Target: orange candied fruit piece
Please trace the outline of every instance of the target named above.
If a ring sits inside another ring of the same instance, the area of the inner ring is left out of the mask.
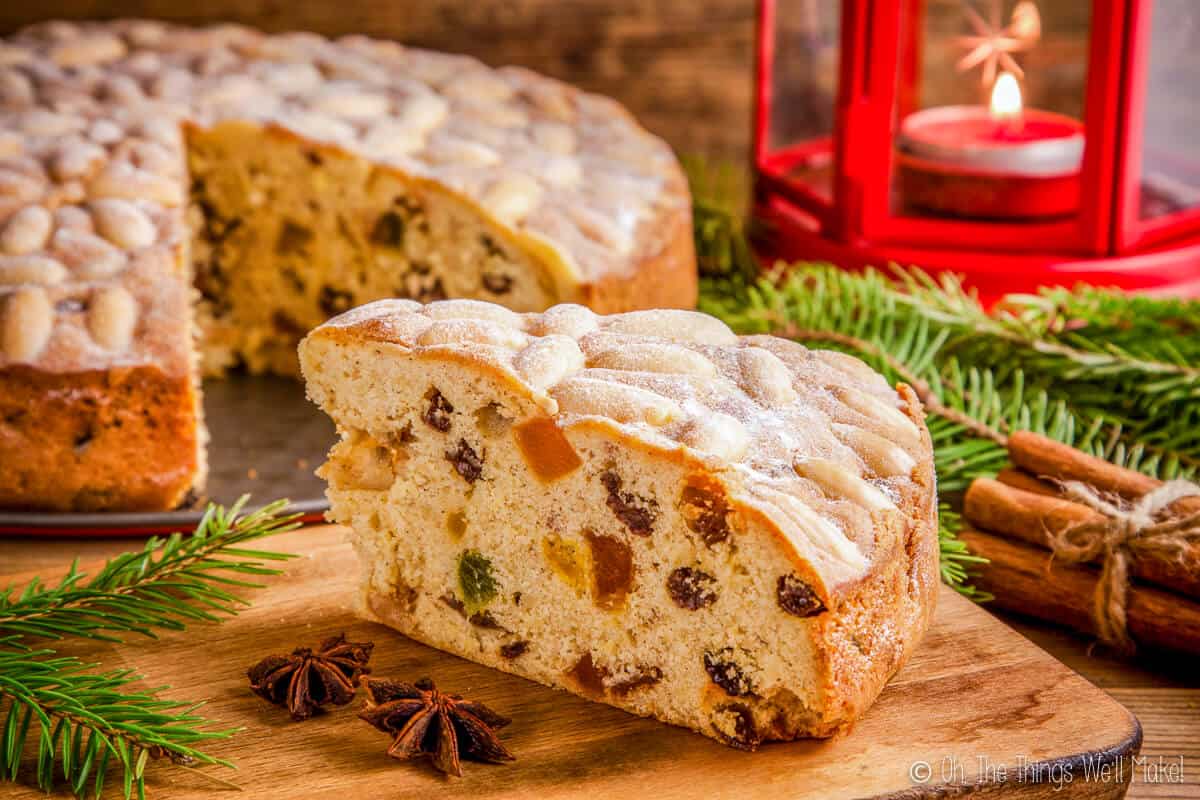
[[[558,425],[550,417],[536,417],[514,427],[515,439],[526,463],[536,476],[544,482],[550,482],[560,479],[582,466],[582,461]]]

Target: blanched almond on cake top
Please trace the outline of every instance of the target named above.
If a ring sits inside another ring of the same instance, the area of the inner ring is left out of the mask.
[[[935,497],[930,441],[919,404],[908,386],[893,387],[859,361],[768,336],[738,337],[716,319],[695,312],[651,311],[602,316],[570,304],[524,315],[477,301],[416,302],[395,299],[368,304],[331,320],[304,339],[299,352],[309,394],[335,421],[342,436],[322,469],[335,519],[350,526],[362,563],[365,613],[425,644],[640,714],[691,728],[735,747],[752,748],[765,740],[830,735],[859,717],[906,658],[928,624],[937,587]]]

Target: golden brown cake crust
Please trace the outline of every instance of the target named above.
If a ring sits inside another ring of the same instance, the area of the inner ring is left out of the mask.
[[[666,308],[690,309],[695,307],[698,296],[698,280],[690,209],[684,208],[678,210],[665,220],[665,233],[661,250],[640,260],[631,273],[606,276],[594,282],[582,285],[580,302],[597,312],[606,314],[639,309]]]
[[[152,510],[177,507],[192,487],[198,461],[196,403],[188,376],[168,376],[155,367],[116,368],[77,373],[55,374],[17,365],[0,370],[0,507],[57,511]]]
[[[931,455],[919,461],[912,474],[914,488],[899,505],[906,515],[905,523],[881,534],[894,536],[889,553],[877,553],[870,574],[845,598],[837,610],[820,618],[823,629],[820,640],[827,643],[821,654],[826,665],[829,695],[840,700],[833,710],[808,736],[828,736],[844,731],[853,724],[874,701],[888,681],[902,667],[931,624],[940,581],[935,472]],[[924,424],[924,409],[911,387],[901,383],[896,390],[905,404],[905,414],[921,426],[924,451],[932,453],[932,444]],[[876,635],[888,629],[897,632],[892,638]]]

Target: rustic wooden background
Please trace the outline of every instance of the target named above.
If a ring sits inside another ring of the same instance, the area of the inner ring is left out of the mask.
[[[667,139],[679,152],[733,160],[746,159],[751,132],[756,0],[189,0],[9,0],[0,4],[0,33],[46,18],[154,17],[188,23],[238,21],[272,31],[302,29],[333,35],[356,33],[395,39],[406,44],[474,55],[492,65],[519,64],[619,99],[650,129]],[[795,136],[828,132],[837,65],[839,3],[835,0],[793,0],[780,3],[778,65],[790,75],[808,79],[777,88],[783,118],[776,119]],[[1027,69],[1026,90],[1030,103],[1076,115],[1082,111],[1089,2],[1041,3],[1043,34],[1039,44],[1021,57]],[[953,68],[964,51],[956,36],[967,31],[962,0],[926,0],[923,98],[928,104],[983,101],[977,70],[966,77]],[[992,0],[968,0],[985,15]],[[1000,1],[1007,17],[1015,0]]]
[[[355,33],[392,38],[411,45],[469,53],[493,65],[520,64],[622,100],[648,127],[682,151],[737,158],[745,156],[750,129],[755,0],[190,0],[6,0],[0,3],[0,32],[10,31],[30,22],[48,18],[152,17],[190,23],[234,20],[270,30],[305,29],[332,35]]]

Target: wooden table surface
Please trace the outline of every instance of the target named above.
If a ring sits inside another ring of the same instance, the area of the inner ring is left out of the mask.
[[[1070,633],[1035,622],[1000,615],[1005,622],[1113,696],[1138,716],[1144,728],[1143,764],[1137,767],[1129,798],[1200,798],[1200,661],[1193,657],[1161,655],[1144,656],[1134,663],[1125,663],[1100,654],[1089,654],[1087,641]],[[0,587],[7,585],[4,576],[33,570],[48,574],[59,572],[76,556],[83,562],[101,560],[139,544],[135,539],[114,539],[0,538]]]

